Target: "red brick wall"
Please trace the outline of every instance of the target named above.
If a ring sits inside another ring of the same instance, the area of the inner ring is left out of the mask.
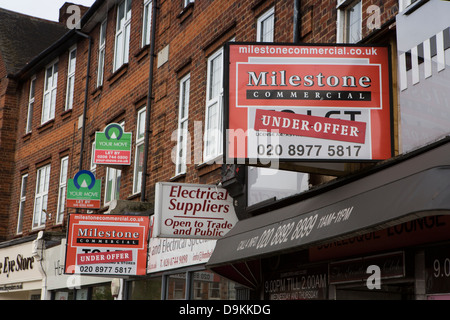
[[[146,200],[154,203],[154,182],[169,181],[175,174],[175,166],[170,155],[177,142],[171,140],[172,134],[177,128],[179,89],[179,79],[189,72],[191,76],[189,115],[189,129],[192,145],[192,161],[196,153],[202,154],[203,137],[196,137],[202,142],[194,146],[194,122],[202,122],[200,131],[204,130],[207,58],[227,41],[233,38],[237,41],[256,41],[256,19],[269,8],[275,4],[275,42],[293,42],[293,0],[273,0],[231,1],[227,0],[197,1],[182,13],[182,1],[158,0],[156,54],[169,45],[169,60],[158,68],[155,57],[151,118],[147,189]],[[81,132],[78,128],[78,119],[82,114],[84,102],[88,44],[84,38],[79,38],[77,50],[76,84],[73,111],[63,112],[65,98],[68,51],[59,56],[58,97],[54,121],[44,126],[40,126],[44,73],[42,68],[37,74],[35,103],[32,134],[24,135],[28,99],[29,79],[24,79],[19,88],[18,101],[19,110],[15,142],[15,167],[9,172],[13,175],[8,227],[6,238],[14,238],[16,229],[21,174],[28,172],[27,198],[23,231],[25,235],[35,232],[31,228],[37,169],[44,164],[51,163],[51,175],[48,208],[49,212],[56,213],[60,159],[63,155],[70,155],[69,179],[78,171]],[[86,136],[83,157],[83,169],[89,169],[92,142],[96,131],[102,131],[108,123],[125,121],[125,131],[133,131],[133,146],[132,165],[123,169],[121,182],[120,199],[139,201],[139,195],[132,195],[135,128],[138,109],[146,105],[147,99],[149,64],[149,47],[141,48],[142,11],[143,1],[133,1],[129,63],[113,74],[113,63],[116,9],[109,7],[107,28],[104,85],[96,89],[99,24],[89,33],[93,39],[87,108]],[[336,39],[336,0],[318,1],[301,1],[301,41],[312,43],[334,43]],[[214,184],[219,182],[221,177],[220,164],[202,165],[192,162],[188,164],[186,176],[177,177],[177,182]],[[382,24],[392,18],[396,11],[397,1],[390,0],[381,8]],[[102,179],[102,204],[105,182],[105,168],[97,165],[96,176]],[[55,214],[46,225],[47,230],[64,230],[64,226],[55,226]],[[363,13],[371,3],[382,5],[383,1],[364,1]],[[0,214],[0,236],[2,223]]]

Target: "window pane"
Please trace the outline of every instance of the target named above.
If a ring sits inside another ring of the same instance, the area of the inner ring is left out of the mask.
[[[193,295],[193,299],[198,300],[232,300],[236,299],[235,283],[209,271],[205,270],[204,271],[194,272],[193,275],[193,286],[194,290]]]

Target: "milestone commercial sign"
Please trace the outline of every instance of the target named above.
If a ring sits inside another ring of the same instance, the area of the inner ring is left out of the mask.
[[[374,46],[308,45],[241,43],[230,43],[226,45],[225,92],[225,147],[227,164],[236,160],[243,160],[266,163],[271,160],[296,161],[309,160],[338,161],[359,160],[364,161],[391,158],[392,151],[389,52],[387,47]]]
[[[147,266],[148,235],[149,229],[149,216],[95,214],[71,214],[69,217],[69,222],[66,253],[65,270],[65,274],[100,275],[129,276],[130,275],[145,275]]]
[[[217,239],[223,236],[234,226],[237,221],[232,198],[228,193],[226,189],[220,188],[214,185],[170,183],[166,182],[160,182],[156,184],[155,207],[155,216],[154,237],[181,238],[206,239]]]

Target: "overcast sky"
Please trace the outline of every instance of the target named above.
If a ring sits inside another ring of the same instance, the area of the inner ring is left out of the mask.
[[[67,1],[63,0],[0,0],[0,7],[9,10],[14,11],[33,16],[45,19],[54,21],[58,21],[59,15],[59,10],[65,2],[69,2],[86,6],[91,6],[96,0],[71,0]]]

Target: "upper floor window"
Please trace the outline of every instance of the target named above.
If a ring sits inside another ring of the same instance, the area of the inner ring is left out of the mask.
[[[152,17],[152,0],[144,0],[144,6],[143,21],[142,42],[142,46],[144,46],[150,44],[151,31]]]
[[[54,118],[55,113],[56,99],[57,88],[58,68],[58,62],[55,62],[46,68],[45,75],[44,90],[43,105],[42,110],[41,123],[44,123]]]
[[[61,223],[63,222],[65,207],[67,188],[67,182],[68,166],[69,160],[68,156],[61,158],[60,174],[59,185],[58,207],[57,212],[56,223]]]
[[[257,23],[257,41],[260,42],[273,42],[274,38],[274,7],[270,9],[258,18]]]
[[[21,185],[19,209],[17,223],[17,234],[23,233],[22,232],[24,211],[25,207],[26,197],[27,182],[28,178],[28,174],[24,174],[21,178]]]
[[[134,171],[133,194],[141,192],[141,187],[143,167],[144,157],[144,148],[145,126],[146,111],[145,107],[139,110],[137,115],[136,136],[135,159]]]
[[[105,55],[106,39],[106,20],[105,20],[101,23],[100,28],[99,42],[98,55],[98,59],[97,80],[97,87],[103,86],[104,66]]]
[[[32,228],[37,228],[45,225],[46,220],[47,208],[48,195],[50,175],[50,165],[46,165],[38,169],[36,177],[36,187],[34,204],[33,219],[33,223]]]
[[[31,132],[32,128],[32,122],[34,105],[35,97],[35,89],[36,77],[33,77],[30,82],[29,98],[28,103],[27,114],[26,129],[26,133],[27,133]]]
[[[204,151],[204,162],[209,161],[222,154],[222,107],[223,85],[222,81],[223,69],[223,47],[209,57],[207,63],[207,86],[206,105]]]
[[[76,48],[73,48],[69,53],[68,71],[67,78],[67,84],[66,101],[65,110],[68,110],[73,108],[74,87],[75,81],[76,56],[76,52],[77,52]]]
[[[176,170],[176,175],[186,172],[186,166],[188,142],[188,125],[189,103],[190,77],[189,73],[188,75],[182,78],[180,82],[179,108],[178,127],[177,137]]]
[[[337,22],[338,26],[337,31],[337,42],[344,43],[356,43],[362,39],[362,4],[361,0],[357,1],[345,0],[338,0],[338,9]]]
[[[125,0],[120,3],[117,9],[116,33],[115,38],[114,64],[114,72],[124,64],[128,62],[129,56],[130,27],[131,19],[131,0]]]

